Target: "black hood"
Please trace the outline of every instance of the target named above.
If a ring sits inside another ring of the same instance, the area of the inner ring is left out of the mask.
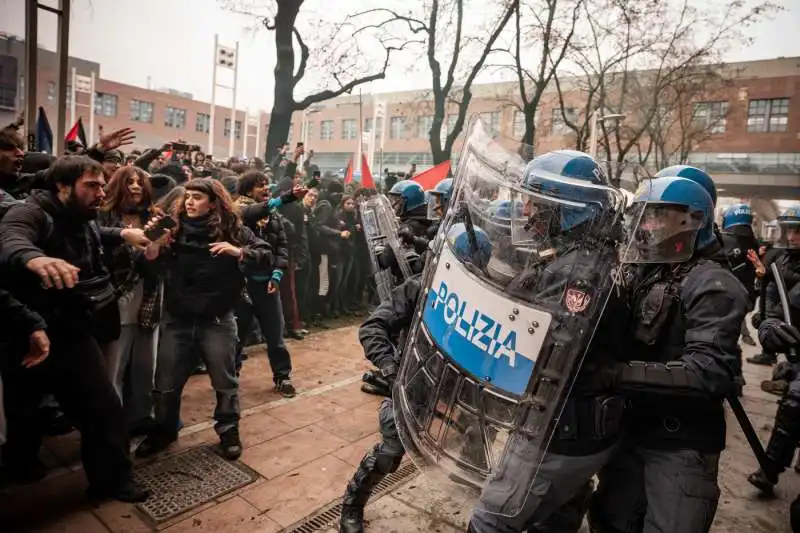
[[[21,171],[22,174],[39,172],[39,171],[48,169],[52,163],[56,159],[55,157],[45,153],[32,152],[28,152],[23,156]]]
[[[150,177],[150,182],[153,193],[153,202],[157,201],[165,196],[177,186],[176,181],[170,176],[163,174],[155,174]]]
[[[159,174],[163,174],[168,176],[172,178],[177,184],[181,184],[187,181],[187,176],[183,171],[181,166],[177,164],[171,163],[161,167],[158,171]]]

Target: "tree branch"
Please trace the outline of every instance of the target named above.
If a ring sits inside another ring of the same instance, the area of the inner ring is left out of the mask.
[[[310,53],[309,47],[305,43],[296,27],[293,27],[292,31],[298,42],[301,52],[300,63],[297,71],[293,78],[293,86],[296,86],[301,80],[305,74],[306,69]]]

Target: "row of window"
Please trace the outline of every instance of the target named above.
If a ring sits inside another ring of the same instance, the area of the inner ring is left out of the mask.
[[[749,100],[746,127],[748,132],[786,132],[788,126],[789,98]],[[694,102],[692,113],[693,124],[699,128],[706,128],[710,134],[720,134],[726,132],[728,107],[728,101]],[[577,110],[573,108],[554,108],[551,112],[551,133],[564,135],[569,132],[567,121],[574,123],[578,118]],[[101,116],[116,117],[118,112],[118,97],[112,94],[97,92],[95,98],[95,113]],[[154,103],[132,99],[130,103],[130,119],[137,122],[153,123]],[[165,106],[164,126],[181,129],[186,127],[187,109]],[[406,137],[407,127],[407,118],[403,116],[394,116],[389,118],[389,139],[401,139]],[[358,133],[357,119],[341,119],[341,140],[356,140]],[[416,123],[416,138],[428,139],[434,116],[418,116]],[[480,114],[492,134],[498,134],[500,130],[501,111]],[[324,120],[320,122],[319,140],[325,141],[334,140],[334,120]],[[515,138],[523,137],[525,126],[524,115],[518,111],[513,112],[512,133]],[[195,127],[196,132],[208,133],[210,126],[210,114],[197,113]],[[452,131],[458,115],[449,114],[444,125],[444,133]],[[52,102],[56,96],[55,82],[48,82],[47,99]],[[306,139],[314,139],[314,122],[307,122]],[[382,136],[383,130],[382,118],[378,118],[374,128],[377,137]],[[242,122],[237,120],[234,127],[235,139],[241,139]],[[371,131],[373,118],[366,118],[364,128],[365,133]],[[230,119],[225,119],[224,136],[230,136]],[[71,86],[67,85],[67,102],[71,100]],[[664,120],[669,111],[665,111],[658,116]],[[538,112],[533,121],[539,122]],[[293,136],[290,129],[289,140]]]

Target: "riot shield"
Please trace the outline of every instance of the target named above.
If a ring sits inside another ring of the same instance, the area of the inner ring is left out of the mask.
[[[365,237],[368,247],[377,291],[382,302],[388,300],[394,287],[412,274],[410,259],[411,251],[402,245],[398,236],[399,225],[388,198],[384,195],[376,195],[363,202],[359,206]],[[402,278],[400,280],[390,268],[383,268],[379,262],[379,258],[387,247],[392,251]]]
[[[500,502],[481,502],[488,512],[514,517],[522,511],[610,294],[619,268],[616,245],[624,234],[621,222],[625,209],[625,197],[615,188],[547,175],[531,186],[528,161],[519,155],[533,150],[489,137],[478,120],[469,129],[455,174],[451,207],[441,225],[432,259],[427,260],[418,312],[407,339],[401,367],[394,390],[395,413],[402,442],[415,463],[428,472],[482,487],[487,479],[502,485]]]

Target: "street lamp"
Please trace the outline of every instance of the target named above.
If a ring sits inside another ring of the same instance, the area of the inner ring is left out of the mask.
[[[621,114],[600,115],[600,109],[596,109],[592,114],[590,118],[590,130],[589,153],[590,157],[597,158],[598,129],[599,123],[602,121],[616,120],[621,121],[625,119],[627,115]]]
[[[319,106],[310,106],[303,111],[303,118],[301,126],[302,130],[302,135],[301,137],[304,147],[307,146],[308,140],[308,115],[320,112],[323,108]],[[305,150],[301,158],[301,169],[304,165],[306,158]]]

